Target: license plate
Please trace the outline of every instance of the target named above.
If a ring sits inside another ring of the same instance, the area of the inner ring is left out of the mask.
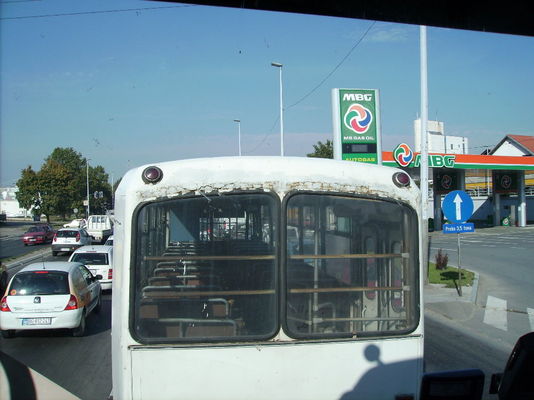
[[[37,240],[33,238],[32,238],[28,240],[32,242],[35,241]]]
[[[70,251],[70,249],[68,248],[61,248],[61,251]]]
[[[26,318],[22,319],[22,324],[23,326],[36,325],[51,325],[51,317],[45,317],[41,318]]]

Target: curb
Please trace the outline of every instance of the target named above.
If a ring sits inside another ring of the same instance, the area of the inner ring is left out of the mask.
[[[477,272],[471,271],[473,272],[475,276],[474,275],[472,290],[470,300],[472,303],[476,304],[477,295],[478,291],[479,281],[479,275]]]

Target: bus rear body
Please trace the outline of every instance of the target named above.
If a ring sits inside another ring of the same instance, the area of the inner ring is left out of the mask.
[[[420,192],[400,169],[332,160],[284,157],[230,157],[165,162],[128,171],[117,190],[115,209],[115,260],[112,325],[113,397],[119,399],[368,399],[418,398],[423,368],[423,321],[421,309],[421,239],[419,227]]]

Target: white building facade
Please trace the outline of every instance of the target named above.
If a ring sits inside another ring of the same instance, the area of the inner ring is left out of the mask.
[[[438,121],[431,121],[429,120],[427,125],[428,133],[428,152],[431,153],[456,154],[468,154],[468,138],[457,136],[450,136],[445,134],[444,122]],[[415,152],[420,152],[421,134],[421,120],[417,118],[414,122],[415,148]]]
[[[17,217],[27,217],[31,215],[30,211],[21,208],[16,198],[17,187],[4,187],[0,189],[0,212],[5,213],[8,218]]]

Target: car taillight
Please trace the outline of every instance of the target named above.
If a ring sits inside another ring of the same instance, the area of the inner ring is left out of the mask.
[[[9,312],[11,311],[7,303],[7,296],[4,296],[1,301],[0,306],[0,311],[3,312]]]
[[[78,231],[76,235],[76,240],[77,242],[80,241],[80,234]]]
[[[108,269],[108,279],[112,279],[113,274],[113,270],[112,269]]]
[[[53,241],[56,242],[57,240],[57,234],[54,234]]]
[[[78,308],[78,304],[77,299],[74,295],[71,294],[68,302],[67,305],[64,310],[74,310]]]

